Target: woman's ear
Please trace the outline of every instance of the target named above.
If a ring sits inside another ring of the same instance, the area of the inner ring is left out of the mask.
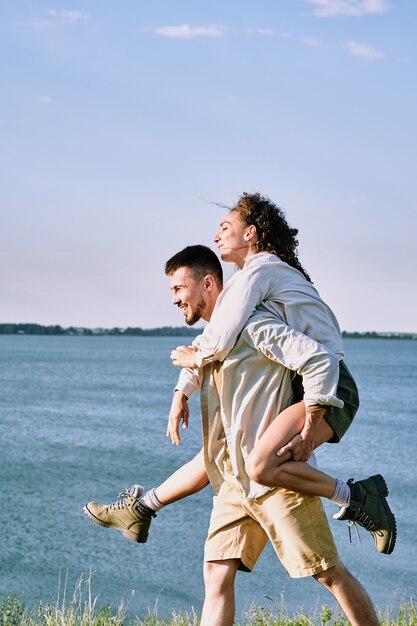
[[[245,241],[250,241],[255,237],[256,239],[257,235],[256,226],[252,224],[248,226],[246,231],[244,235],[244,238],[247,240]]]

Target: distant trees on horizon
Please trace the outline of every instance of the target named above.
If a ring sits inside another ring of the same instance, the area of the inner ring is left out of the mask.
[[[103,336],[101,335],[119,336],[189,336],[193,337],[200,333],[202,329],[186,327],[188,326],[174,327],[168,326],[145,329],[138,327],[130,327],[124,328],[116,327],[109,329],[103,328],[69,327],[63,327],[59,325],[44,325],[32,323],[0,323],[0,334],[9,334],[54,335]]]

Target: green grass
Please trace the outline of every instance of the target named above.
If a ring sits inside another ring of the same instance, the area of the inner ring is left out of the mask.
[[[57,600],[52,604],[40,602],[37,607],[31,609],[25,606],[20,596],[11,594],[0,600],[0,626],[198,626],[199,620],[194,610],[183,613],[174,613],[167,619],[160,619],[156,610],[141,617],[131,618],[126,616],[125,608],[122,604],[116,611],[109,606],[97,607],[91,593],[91,576],[85,580],[80,577],[72,598],[67,599],[66,583],[61,593],[59,580]],[[291,614],[277,606],[272,609],[262,606],[254,606],[236,622],[236,626],[347,626],[348,622],[344,617],[326,606],[309,613],[300,612]],[[417,609],[415,601],[411,598],[403,602],[397,611],[379,610],[379,619],[381,626],[417,626]]]

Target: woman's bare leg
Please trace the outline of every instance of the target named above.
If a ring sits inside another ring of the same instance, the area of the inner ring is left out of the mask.
[[[262,485],[274,487],[278,486],[309,495],[315,495],[331,498],[335,490],[336,482],[333,478],[303,462],[292,462],[290,452],[279,458],[276,454],[278,450],[301,431],[305,422],[305,404],[301,402],[289,407],[280,413],[265,432],[247,459],[246,468],[250,477]],[[167,505],[197,492],[206,487],[209,483],[204,462],[203,449],[192,460],[181,467],[177,470],[155,489],[155,493],[161,505]],[[315,445],[317,447],[332,437],[334,433],[326,421],[322,420],[318,430]]]
[[[303,462],[295,462],[291,460],[291,453],[287,453],[282,456],[277,456],[277,451],[301,431],[305,422],[305,405],[301,402],[289,407],[279,414],[265,432],[249,455],[246,464],[246,469],[251,479],[263,485],[273,487],[282,487],[308,495],[313,495],[331,498],[335,491],[336,485],[335,479]],[[319,425],[315,441],[315,448],[331,438],[335,432],[323,418]]]
[[[208,485],[209,482],[205,467],[203,450],[199,450],[201,451],[189,462],[182,466],[172,474],[160,485],[155,490],[156,495],[161,505],[168,505],[187,496],[191,495],[201,490]]]

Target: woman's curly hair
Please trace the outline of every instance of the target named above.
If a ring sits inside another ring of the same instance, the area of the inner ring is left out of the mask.
[[[299,261],[297,252],[298,240],[295,238],[298,233],[298,229],[292,228],[287,223],[283,210],[276,206],[272,201],[258,193],[253,194],[243,193],[236,205],[231,209],[237,211],[242,222],[247,226],[252,225],[256,227],[258,238],[257,247],[258,251],[265,251],[276,255],[284,261],[301,272],[308,281],[312,282],[310,277]]]

